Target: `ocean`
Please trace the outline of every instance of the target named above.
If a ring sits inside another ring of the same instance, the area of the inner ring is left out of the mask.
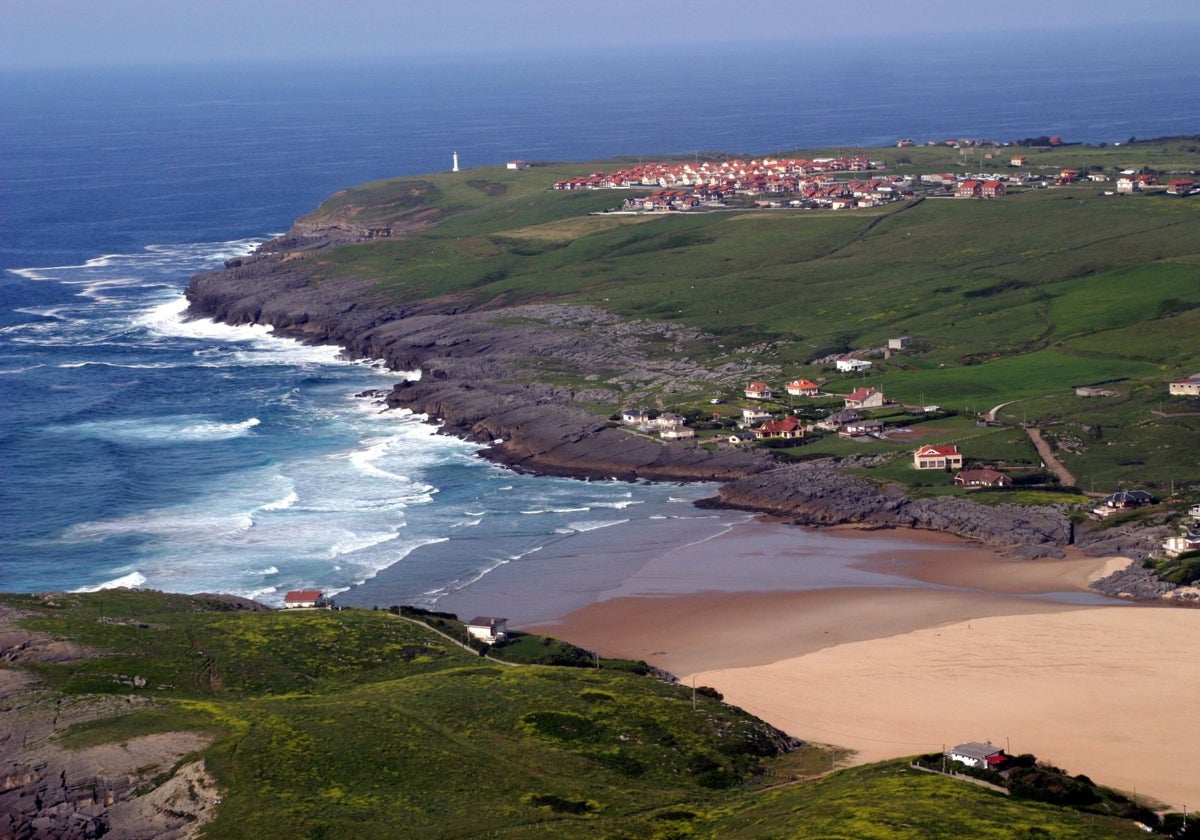
[[[184,320],[182,292],[190,276],[252,249],[341,187],[370,180],[447,169],[454,151],[466,167],[513,160],[572,160],[717,150],[751,154],[807,147],[890,145],[901,137],[1010,139],[1045,134],[1094,143],[1199,132],[1192,32],[1009,33],[1003,39],[895,38],[866,28],[854,35],[814,36],[814,43],[749,46],[673,45],[669,48],[321,64],[9,70],[0,79],[0,576],[1,591],[88,590],[121,585],[237,593],[277,604],[288,589],[313,587],[337,594],[388,569],[388,601],[431,604],[499,567],[543,551],[605,553],[605,547],[704,537],[745,518],[692,507],[711,487],[573,481],[516,474],[477,458],[477,446],[441,434],[421,417],[381,410],[372,393],[408,375],[272,336],[268,330]]]

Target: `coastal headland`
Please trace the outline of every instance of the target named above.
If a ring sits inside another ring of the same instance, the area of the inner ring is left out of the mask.
[[[1004,737],[1102,780],[1180,804],[1195,792],[1188,759],[1200,746],[1145,707],[1150,698],[1200,692],[1200,673],[1180,664],[1200,638],[1200,610],[1097,606],[1088,588],[1111,571],[1107,592],[1159,595],[1152,575],[1126,559],[1146,556],[1175,527],[1174,508],[1092,524],[1077,515],[1088,502],[1080,488],[1032,487],[1037,501],[957,492],[945,471],[913,480],[909,443],[825,439],[786,447],[748,447],[716,439],[668,443],[621,427],[613,413],[633,404],[722,423],[748,383],[800,374],[821,378],[828,399],[859,384],[830,374],[829,353],[878,346],[899,329],[923,336],[910,356],[877,360],[880,387],[902,396],[905,433],[926,422],[912,407],[953,399],[991,410],[978,422],[964,417],[925,427],[1017,476],[1037,478],[1042,466],[1021,424],[1052,428],[1056,454],[1079,480],[1195,488],[1195,421],[1184,411],[1149,413],[1167,384],[1162,372],[1200,363],[1194,351],[1164,338],[1193,333],[1200,307],[1188,261],[1196,248],[1175,235],[1169,213],[1195,214],[1197,203],[1100,205],[1091,186],[1025,192],[992,202],[910,201],[836,218],[746,211],[613,219],[591,215],[613,201],[597,193],[563,196],[529,184],[537,169],[512,174],[494,171],[384,183],[337,196],[285,236],[219,272],[194,277],[187,292],[192,314],[235,324],[270,324],[282,335],[343,346],[349,354],[422,374],[384,394],[388,406],[427,415],[447,432],[487,444],[480,455],[519,470],[572,477],[718,482],[712,504],[776,517],[776,524],[748,523],[742,540],[786,567],[787,527],[915,528],[974,541],[930,561],[927,548],[875,558],[904,583],[817,587],[774,583],[746,590],[728,536],[647,564],[600,593],[595,603],[543,627],[604,653],[633,656],[710,685],[783,730],[857,749],[862,760],[934,750],[946,741]],[[1119,382],[1112,402],[1081,402],[1070,386],[1101,382],[1106,370]],[[1060,235],[1116,225],[1087,245],[1062,249]],[[1133,278],[1154,279],[1155,300],[1127,306]],[[696,552],[717,549],[724,574],[698,571]],[[647,584],[663,562],[666,578],[688,581],[678,592]],[[971,251],[951,258],[946,242]],[[906,242],[916,235],[924,263]]]

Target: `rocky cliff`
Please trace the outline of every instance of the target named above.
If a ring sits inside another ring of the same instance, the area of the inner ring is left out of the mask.
[[[662,442],[619,428],[580,404],[612,402],[670,388],[674,381],[727,383],[739,379],[742,370],[709,370],[687,360],[683,344],[706,338],[693,328],[655,322],[629,322],[594,307],[544,304],[473,308],[462,299],[446,298],[396,303],[366,283],[353,279],[312,281],[311,261],[324,242],[295,233],[266,247],[257,255],[218,272],[195,276],[187,291],[192,314],[232,323],[272,324],[283,334],[344,347],[353,357],[381,359],[398,371],[422,371],[419,381],[401,383],[386,397],[389,406],[407,408],[440,420],[447,431],[490,445],[482,455],[520,469],[576,477],[725,482],[714,504],[779,515],[802,525],[857,523],[882,527],[904,526],[949,532],[1031,556],[1049,554],[1072,541],[1072,525],[1064,510],[1055,507],[983,506],[958,497],[910,499],[903,488],[841,473],[831,462],[781,467],[765,451]],[[598,379],[595,391],[545,384],[566,370],[578,379]],[[305,250],[288,250],[288,243],[307,245]]]

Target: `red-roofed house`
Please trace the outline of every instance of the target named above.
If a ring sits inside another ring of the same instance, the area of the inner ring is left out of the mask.
[[[803,437],[803,429],[798,419],[792,415],[780,420],[769,420],[754,430],[755,435],[760,439],[793,439]]]
[[[1004,183],[998,180],[990,180],[983,183],[981,189],[981,195],[986,198],[991,198],[1006,195],[1006,187]]]
[[[954,479],[955,485],[961,487],[1000,487],[1012,485],[1012,479],[1008,476],[995,470],[985,468],[983,469],[967,470],[959,472]]]
[[[1175,179],[1170,181],[1167,191],[1168,194],[1184,196],[1192,193],[1195,189],[1195,182],[1188,179]]]
[[[753,381],[748,384],[744,392],[746,398],[753,399],[771,399],[773,395],[773,391],[766,383],[759,381]]]
[[[796,396],[807,396],[812,397],[819,396],[820,392],[819,386],[815,383],[806,379],[799,379],[789,382],[786,386],[786,390],[789,395]]]
[[[937,446],[927,445],[918,449],[914,454],[914,468],[921,470],[928,469],[961,469],[963,465],[963,457],[956,446],[952,445]]]
[[[858,388],[850,394],[845,397],[845,408],[852,409],[878,408],[884,406],[884,397],[883,393],[873,388]]]
[[[319,590],[300,590],[296,591],[290,591],[285,594],[284,601],[285,608],[310,608],[322,605],[324,600],[323,593]]]
[[[960,183],[956,189],[955,197],[977,197],[981,195],[982,191],[982,182],[975,180],[968,180]]]

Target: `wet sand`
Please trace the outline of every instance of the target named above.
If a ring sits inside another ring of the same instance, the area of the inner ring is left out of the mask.
[[[954,537],[921,532],[833,530],[813,532],[757,521],[736,526],[725,533],[651,557],[605,589],[593,588],[591,605],[520,629],[550,633],[609,655],[641,658],[688,681],[714,686],[733,702],[800,738],[853,748],[859,763],[941,749],[943,744],[991,739],[1107,784],[1179,806],[1200,801],[1200,777],[1193,764],[1200,751],[1200,731],[1191,725],[1200,704],[1200,609],[1130,604],[1090,593],[1086,583],[1130,561],[1070,554],[1064,559],[1017,561]]]

